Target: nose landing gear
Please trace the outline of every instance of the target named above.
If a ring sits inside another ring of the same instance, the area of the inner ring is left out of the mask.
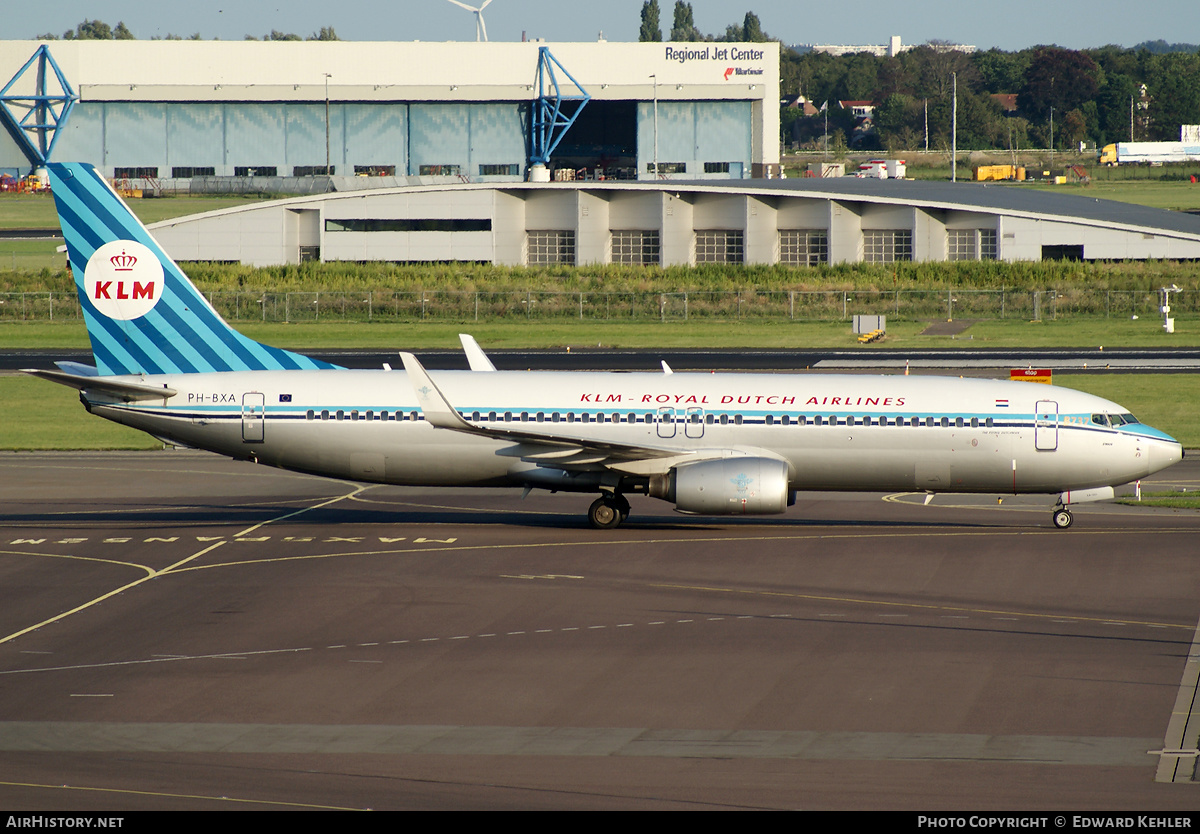
[[[1070,527],[1073,522],[1073,515],[1065,506],[1059,506],[1054,509],[1052,516],[1052,520],[1055,527],[1059,529],[1065,529]]]

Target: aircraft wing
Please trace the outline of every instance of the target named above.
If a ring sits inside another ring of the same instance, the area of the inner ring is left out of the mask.
[[[519,423],[477,424],[468,421],[450,404],[414,354],[401,352],[401,357],[426,421],[436,427],[494,439],[511,441],[518,445],[499,454],[517,457],[547,467],[564,469],[611,468],[632,474],[647,475],[665,472],[682,463],[708,459],[747,455],[779,457],[765,450],[745,448],[716,448],[683,451],[668,446],[624,443],[572,430],[564,423],[540,424]]]
[[[55,371],[31,369],[23,369],[22,372],[84,391],[95,391],[118,397],[127,402],[151,399],[165,399],[176,395],[176,390],[163,386],[156,386],[116,379],[105,376],[86,375]]]

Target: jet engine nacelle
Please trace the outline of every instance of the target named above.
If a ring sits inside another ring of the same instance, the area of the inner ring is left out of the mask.
[[[794,499],[788,485],[788,463],[771,458],[737,457],[699,462],[676,467],[669,474],[651,479],[649,494],[675,503],[677,510],[687,513],[724,515],[731,514],[775,514],[784,512]]]

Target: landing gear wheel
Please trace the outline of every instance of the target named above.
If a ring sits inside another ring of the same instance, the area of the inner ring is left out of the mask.
[[[1073,522],[1073,515],[1067,508],[1059,508],[1054,511],[1052,518],[1054,526],[1059,529],[1065,529],[1070,527]]]
[[[623,514],[620,501],[610,496],[602,496],[593,502],[588,511],[588,519],[591,526],[596,529],[610,529],[618,527],[627,515],[627,511]]]

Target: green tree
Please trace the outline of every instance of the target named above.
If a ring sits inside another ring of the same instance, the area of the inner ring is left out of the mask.
[[[747,12],[744,18],[742,29],[742,36],[741,40],[745,42],[766,42],[768,39],[767,35],[763,32],[760,21],[758,16],[752,12]]]
[[[1094,98],[1101,87],[1103,74],[1097,64],[1085,53],[1056,47],[1038,47],[1025,75],[1025,84],[1018,99],[1021,110],[1033,118],[1048,117],[1050,108],[1063,113],[1081,107],[1083,103]]]
[[[1029,52],[1008,53],[995,48],[982,52],[977,52],[971,58],[971,62],[974,66],[983,88],[990,93],[1014,93],[1020,91],[1024,84],[1024,77],[1032,56]]]
[[[641,24],[639,32],[639,42],[662,42],[662,34],[658,0],[644,0],[641,11]]]
[[[329,26],[320,28],[319,32],[314,33],[306,40],[313,41],[339,41],[340,39],[332,26]]]
[[[690,3],[681,0],[677,0],[674,9],[673,25],[670,35],[671,42],[691,42],[701,40],[700,34],[695,26],[693,9]]]
[[[1066,114],[1061,131],[1061,136],[1064,146],[1068,148],[1077,147],[1083,141],[1087,134],[1087,126],[1084,114],[1080,109],[1073,109]]]
[[[85,20],[78,24],[74,30],[67,30],[62,37],[67,40],[113,40],[112,28],[101,20]]]
[[[123,21],[119,21],[116,27],[113,31],[113,36],[115,40],[136,40],[136,38],[132,32],[127,28]]]
[[[1179,141],[1181,124],[1200,124],[1200,54],[1191,54],[1180,52],[1171,53],[1150,55],[1153,69],[1147,76],[1148,93],[1150,97],[1150,138],[1165,141]]]

